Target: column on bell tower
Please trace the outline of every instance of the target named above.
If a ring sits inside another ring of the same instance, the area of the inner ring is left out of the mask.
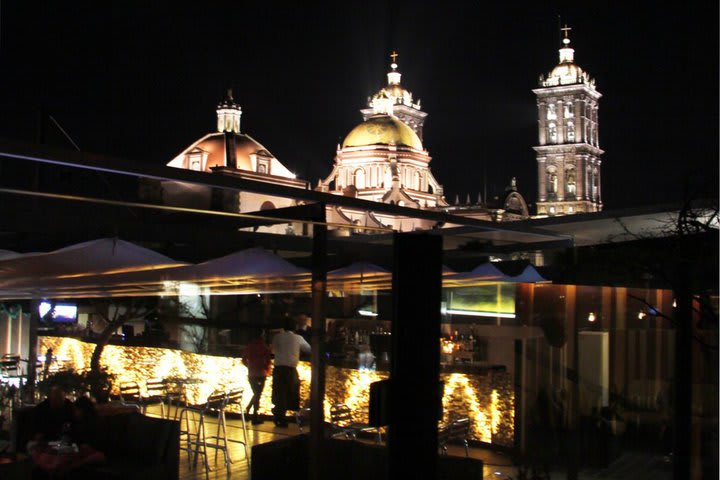
[[[562,99],[559,99],[556,104],[557,119],[556,123],[557,133],[557,143],[560,144],[565,143],[565,126],[564,107],[564,103]]]
[[[547,197],[547,191],[546,176],[547,178],[546,169],[546,157],[538,157],[538,167],[539,189],[538,187],[539,199],[541,201],[545,201]]]
[[[580,143],[584,141],[582,134],[582,99],[578,98],[575,98],[573,107],[574,109],[575,138],[575,143]]]
[[[586,190],[585,186],[586,170],[586,155],[580,155],[577,157],[576,172],[576,186],[577,190],[576,197],[578,200],[582,200],[585,198]]]
[[[547,122],[546,118],[547,114],[547,106],[545,102],[539,101],[537,103],[538,107],[539,117],[538,125],[539,129],[538,134],[539,132],[538,139],[539,145],[545,145],[547,142]]]

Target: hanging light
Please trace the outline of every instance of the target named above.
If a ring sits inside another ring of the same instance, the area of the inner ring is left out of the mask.
[[[594,312],[590,312],[588,315],[588,322],[595,322],[596,318]]]
[[[640,320],[644,319],[647,315],[643,310],[640,310],[638,313],[638,319]]]

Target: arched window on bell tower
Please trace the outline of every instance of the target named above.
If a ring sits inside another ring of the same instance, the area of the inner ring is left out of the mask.
[[[558,180],[556,168],[552,166],[547,169],[546,175],[547,177],[547,183],[546,181],[548,198],[553,198],[553,199],[557,197],[558,187]]]
[[[557,143],[557,126],[555,122],[550,122],[548,125],[548,136],[551,143]]]
[[[575,197],[576,193],[576,179],[575,170],[571,168],[566,170],[566,178],[565,182],[566,190],[566,197]]]
[[[592,172],[591,187],[592,197],[591,197],[593,201],[597,201],[599,197],[599,189],[598,174],[598,170],[593,168]]]
[[[419,171],[416,170],[413,175],[412,184],[412,188],[419,191],[421,188],[421,177]]]
[[[354,171],[353,176],[353,184],[358,190],[366,188],[365,187],[365,173],[363,169],[359,168]]]
[[[566,125],[566,137],[568,142],[575,143],[575,127],[574,122],[573,120],[569,120]]]

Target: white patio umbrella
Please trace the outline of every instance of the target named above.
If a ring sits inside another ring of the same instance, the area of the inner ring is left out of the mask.
[[[0,260],[0,298],[39,298],[45,296],[59,297],[64,290],[90,285],[97,287],[112,285],[125,274],[176,268],[188,264],[175,260],[151,250],[120,239],[105,238],[67,246],[56,251],[26,254]]]
[[[22,255],[22,254],[10,250],[0,249],[0,261],[5,260],[16,258]]]
[[[528,265],[518,276],[512,277],[512,281],[516,283],[531,283],[548,282],[548,280],[541,276],[537,271],[532,265]]]
[[[391,288],[392,277],[392,273],[386,269],[377,265],[363,261],[358,261],[352,263],[348,266],[333,270],[327,273],[328,288],[335,290],[353,291],[358,290],[385,290]]]
[[[445,287],[459,287],[492,282],[503,282],[510,281],[511,278],[502,272],[490,262],[479,265],[470,271],[447,275],[444,278],[443,282]]]
[[[68,246],[55,251],[27,254],[0,260],[0,286],[17,283],[22,280],[39,281],[47,279],[57,279],[155,269],[186,265],[154,251],[120,239],[105,238]]]

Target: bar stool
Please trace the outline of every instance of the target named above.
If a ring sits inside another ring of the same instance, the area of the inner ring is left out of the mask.
[[[239,406],[243,435],[243,440],[239,440],[230,438],[226,438],[226,441],[243,444],[246,462],[250,469],[250,457],[248,449],[248,433],[243,404],[244,389],[240,388],[230,390],[227,394],[227,405],[235,405]],[[224,410],[221,414],[223,419],[223,423],[225,423],[225,414]],[[228,459],[230,455],[228,451]],[[231,463],[232,459],[230,459]]]
[[[230,474],[230,459],[227,444],[226,425],[224,411],[228,402],[227,393],[216,391],[207,398],[206,402],[196,405],[188,405],[181,410],[179,418],[180,425],[185,418],[185,429],[180,430],[181,442],[180,449],[188,451],[188,455],[193,454],[192,467],[196,467],[198,456],[202,454],[207,478],[210,467],[207,457],[207,448],[216,448],[216,462],[217,460],[217,450],[222,450],[228,474]],[[205,436],[205,417],[217,411],[217,421],[216,436]],[[195,432],[190,431],[190,414],[198,418]],[[216,441],[209,443],[207,439]],[[185,446],[181,444],[185,439]]]
[[[188,451],[188,463],[191,468],[194,464],[190,462],[191,456],[195,458],[195,452],[202,436],[204,442],[204,415],[210,403],[215,403],[224,401],[224,393],[213,392],[204,403],[196,404],[185,404],[179,411],[177,418],[180,425],[180,450]],[[191,429],[191,417],[193,417],[193,423],[197,423],[194,433]],[[183,419],[185,427],[183,429]],[[200,428],[202,422],[202,428]]]
[[[165,391],[165,399],[168,408],[167,413],[167,418],[170,419],[170,417],[173,405],[175,406],[175,411],[173,414],[173,419],[176,420],[180,412],[180,406],[186,404],[185,391],[184,385],[178,381],[171,379],[165,379],[163,380]]]

